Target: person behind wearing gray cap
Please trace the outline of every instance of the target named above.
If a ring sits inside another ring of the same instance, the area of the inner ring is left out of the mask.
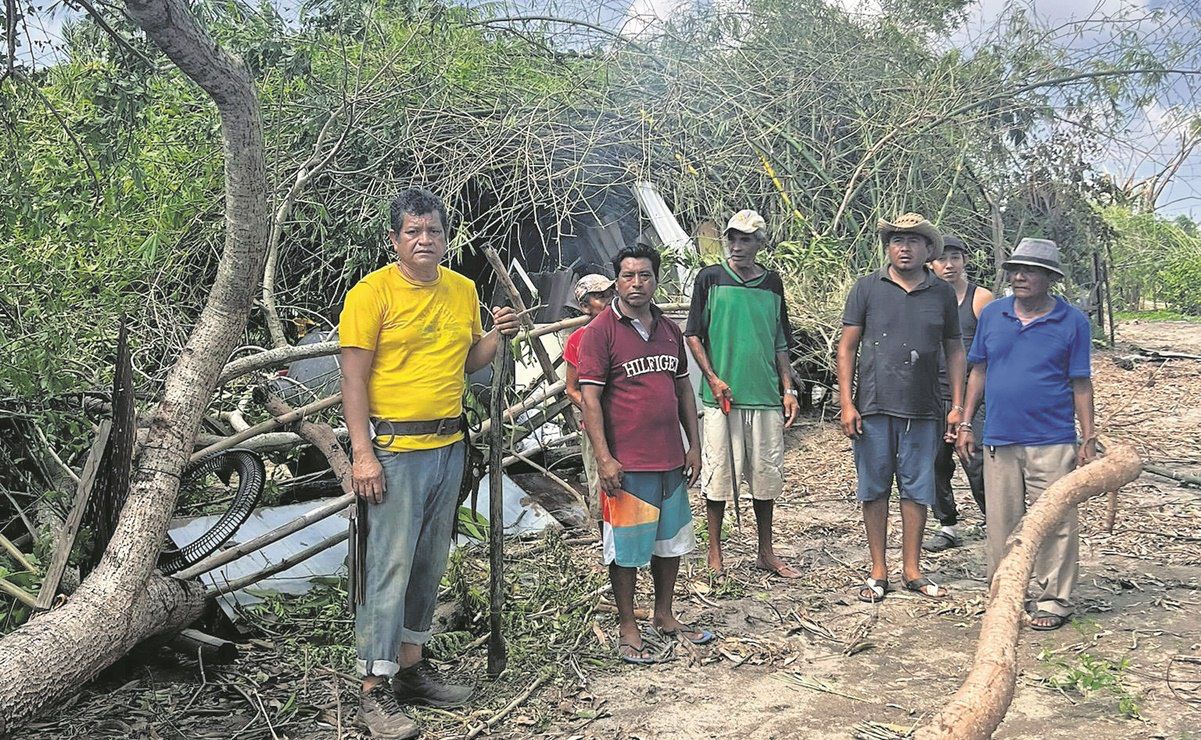
[[[927,269],[925,263],[942,255],[943,239],[936,227],[918,213],[906,213],[892,222],[880,220],[877,234],[887,251],[888,265],[858,280],[848,295],[843,317],[843,329],[837,352],[842,432],[852,439],[857,476],[857,498],[861,503],[872,566],[870,575],[857,594],[860,601],[877,602],[889,592],[886,552],[889,498],[895,478],[899,489],[902,526],[902,581],[906,589],[933,599],[945,596],[945,589],[922,574],[920,559],[927,509],[935,503],[933,464],[940,439],[953,439],[961,414],[966,367],[954,289]],[[952,401],[950,412],[945,411],[939,387],[937,362],[941,352],[945,354]]]
[[[944,235],[944,251],[938,259],[931,260],[930,265],[936,274],[955,288],[963,344],[970,347],[975,334],[980,311],[995,298],[990,291],[968,280],[969,249],[962,239],[953,235]],[[958,513],[951,483],[954,472],[955,444],[953,439],[940,445],[934,464],[936,496],[934,514],[942,527],[922,545],[928,552],[937,552],[961,545],[957,529]],[[962,463],[973,497],[983,514],[985,510],[982,455],[978,451]],[[948,412],[952,404],[944,357],[940,357],[940,385]],[[972,422],[981,428],[983,424],[984,405],[980,404]]]
[[[1027,499],[1036,500],[1051,484],[1075,468],[1091,461],[1097,454],[1090,361],[1091,327],[1083,313],[1048,291],[1056,280],[1064,276],[1057,244],[1045,239],[1023,239],[1002,267],[1007,271],[1014,295],[994,301],[983,309],[968,359],[972,366],[965,406],[969,419],[983,395],[989,412],[983,430],[985,492],[988,522],[986,539],[990,580],[1005,551],[1006,541],[1026,511]],[[1041,547],[1033,570],[1034,596],[1025,604],[1034,630],[1055,630],[1064,624],[1073,612],[1071,594],[1078,577],[1078,518],[1074,505]],[[962,423],[959,430],[957,449],[964,459],[975,452],[976,434],[971,423]],[[1082,441],[1077,445],[1077,420]]]
[[[614,281],[603,274],[589,274],[579,278],[574,291],[575,298],[582,312],[589,317],[589,322],[607,308],[615,296]],[[563,353],[566,387],[565,393],[582,416],[583,410],[583,398],[577,371],[579,364],[579,348],[588,325],[587,323],[573,331],[565,343]],[[586,500],[589,514],[598,527],[598,534],[603,533],[601,518],[599,481],[596,462],[588,435],[584,432],[581,436],[581,451],[587,484]]]
[[[792,336],[780,275],[756,262],[756,256],[767,243],[766,222],[754,210],[742,210],[729,219],[725,234],[728,259],[698,272],[684,337],[707,383],[701,389],[705,409],[702,421],[702,490],[706,503],[710,569],[722,571],[721,531],[726,505],[730,500],[737,506],[736,493],[745,480],[752,502],[758,533],[757,567],[787,579],[802,575],[774,552],[772,532],[774,502],[783,490],[784,429],[793,424],[800,408],[792,382],[790,356]]]

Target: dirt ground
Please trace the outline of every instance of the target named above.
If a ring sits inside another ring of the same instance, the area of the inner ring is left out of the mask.
[[[528,697],[509,686],[514,706],[482,736],[598,738],[899,738],[927,718],[954,692],[970,666],[986,597],[980,516],[960,476],[956,495],[966,533],[964,546],[926,559],[927,572],[952,590],[950,598],[938,602],[895,591],[876,607],[858,602],[854,595],[868,568],[866,542],[856,504],[850,446],[830,420],[804,419],[788,436],[786,491],[777,508],[777,548],[803,571],[803,578],[787,582],[754,569],[754,522],[748,505],[740,532],[733,528],[726,546],[728,575],[711,579],[700,552],[683,565],[676,599],[682,618],[718,632],[720,640],[706,647],[664,646],[665,663],[649,667],[622,667],[574,658]],[[1105,502],[1097,499],[1082,506],[1081,574],[1076,619],[1057,632],[1022,631],[1018,691],[997,737],[1182,738],[1201,736],[1201,491],[1146,474],[1122,490],[1115,531],[1104,532]],[[296,682],[244,684],[217,705],[212,684],[242,679],[183,666],[172,679],[143,670],[88,691],[77,708],[40,722],[34,737],[122,736],[133,737],[356,737],[349,721],[353,682],[306,658],[302,692]],[[1103,433],[1133,441],[1148,460],[1182,472],[1201,473],[1201,361],[1137,362],[1125,370],[1113,360],[1131,352],[1123,347],[1094,355],[1099,427]],[[1201,353],[1201,326],[1165,322],[1121,325],[1119,339],[1145,347]],[[433,737],[465,737],[491,715],[477,708],[463,713],[419,714]],[[581,638],[592,653],[613,651],[614,617],[602,611]],[[267,716],[294,701],[314,703],[306,721],[277,729]],[[596,545],[574,544],[572,560],[595,576],[602,572]],[[899,520],[894,509],[889,554],[894,583],[899,581]],[[650,606],[649,576],[640,578],[639,606]]]

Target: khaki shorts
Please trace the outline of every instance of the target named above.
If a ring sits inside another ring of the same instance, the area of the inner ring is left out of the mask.
[[[705,407],[702,419],[702,491],[707,499],[717,501],[733,501],[732,480],[738,480],[746,484],[748,491],[740,491],[740,496],[748,494],[756,500],[774,500],[782,493],[783,485],[784,417],[780,409],[732,409],[728,417],[720,409]],[[730,471],[732,445],[734,470]]]

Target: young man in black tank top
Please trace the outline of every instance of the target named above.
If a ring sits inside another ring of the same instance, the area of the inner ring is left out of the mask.
[[[969,349],[975,334],[978,317],[981,311],[994,297],[990,291],[968,280],[967,267],[969,257],[967,245],[956,236],[945,234],[943,255],[929,263],[936,274],[955,288],[964,346]],[[938,552],[961,544],[957,529],[958,515],[951,483],[955,466],[954,443],[943,443],[939,448],[935,463],[936,504],[933,511],[941,526],[939,531],[925,541],[922,548],[930,552]],[[974,500],[984,513],[983,454],[978,448],[972,457],[963,465]],[[940,359],[940,381],[945,403],[950,404],[949,385],[946,377],[945,362]],[[984,409],[981,403],[975,418],[967,422],[982,430]]]

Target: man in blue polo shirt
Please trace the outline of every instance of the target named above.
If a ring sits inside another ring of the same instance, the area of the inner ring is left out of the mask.
[[[972,366],[965,402],[965,418],[970,419],[983,394],[989,412],[983,433],[989,579],[1004,555],[1006,541],[1026,511],[1027,497],[1035,501],[1053,482],[1095,458],[1094,404],[1090,367],[1091,329],[1087,318],[1063,299],[1048,294],[1054,281],[1064,276],[1056,243],[1041,239],[1023,239],[1003,267],[1008,273],[1014,295],[995,301],[983,309],[968,359]],[[1071,594],[1078,576],[1078,518],[1074,505],[1040,551],[1033,570],[1034,596],[1026,602],[1033,630],[1055,630],[1064,624],[1073,612]],[[974,429],[966,421],[959,426],[958,451],[963,458],[975,450]],[[1081,444],[1077,445],[1076,420],[1080,426]]]

